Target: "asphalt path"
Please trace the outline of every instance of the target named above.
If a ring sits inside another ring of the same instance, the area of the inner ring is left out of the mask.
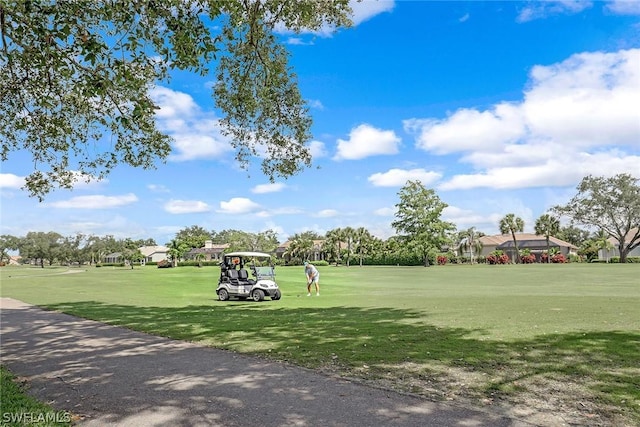
[[[433,402],[417,397],[371,387],[286,364],[266,361],[258,358],[203,346],[154,336],[42,309],[10,298],[0,298],[1,362],[15,374],[27,380],[30,393],[58,410],[68,410],[78,418],[76,425],[85,426],[323,426],[454,426],[531,427],[529,423],[483,409],[467,408],[447,403]]]

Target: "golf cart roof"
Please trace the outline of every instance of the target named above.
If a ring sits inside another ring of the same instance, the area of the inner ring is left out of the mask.
[[[240,251],[238,252],[233,252],[224,254],[225,257],[232,257],[236,256],[247,257],[266,258],[270,258],[272,256],[269,254],[260,252]]]

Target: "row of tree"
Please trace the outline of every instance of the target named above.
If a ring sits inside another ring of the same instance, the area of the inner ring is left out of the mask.
[[[447,206],[432,189],[425,188],[419,181],[410,181],[400,190],[395,222],[391,223],[398,234],[385,240],[375,237],[364,227],[355,228],[349,227],[332,229],[323,236],[313,232],[298,233],[292,236],[283,255],[287,259],[301,261],[320,251],[324,260],[350,265],[355,258],[361,266],[364,262],[381,264],[400,263],[417,259],[426,266],[443,250],[455,251],[462,255],[467,254],[472,264],[481,249],[480,237],[486,235],[473,227],[458,231],[455,224],[442,220],[442,212]],[[566,205],[554,207],[551,212],[542,215],[535,221],[535,234],[546,237],[547,253],[550,253],[550,237],[556,237],[580,248],[580,253],[589,259],[594,258],[599,250],[610,248],[608,237],[617,239],[621,262],[625,262],[629,252],[640,245],[640,190],[638,179],[626,174],[610,178],[585,177],[578,187],[579,193]],[[65,237],[57,233],[29,232],[26,237],[0,236],[0,248],[2,259],[6,259],[8,250],[19,250],[23,258],[52,262],[97,262],[109,253],[120,252],[125,260],[135,261],[142,258],[138,247],[155,244],[154,239],[138,240],[126,239],[118,240],[111,236],[102,237],[81,235]],[[180,230],[168,244],[170,258],[175,262],[183,258],[191,249],[204,247],[206,241],[229,245],[228,250],[249,250],[273,253],[279,245],[276,234],[272,229],[258,234],[231,229],[216,232],[194,225]],[[500,220],[499,227],[503,234],[511,234],[515,248],[519,248],[516,235],[524,230],[524,220],[510,212]],[[568,216],[572,221],[568,226],[561,226],[560,215]],[[574,223],[581,223],[597,231],[593,232],[577,227]],[[520,253],[516,251],[516,262],[520,262]]]

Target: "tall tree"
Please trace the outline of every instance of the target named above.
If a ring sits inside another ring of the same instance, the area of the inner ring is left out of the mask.
[[[168,254],[172,262],[172,267],[177,267],[179,261],[184,257],[185,253],[189,251],[192,248],[187,244],[178,239],[173,239],[166,245],[169,249]]]
[[[560,223],[558,218],[552,215],[548,214],[542,214],[536,221],[534,226],[536,235],[544,235],[546,240],[547,256],[547,263],[550,263],[551,256],[550,255],[550,237],[555,235],[559,232],[560,228]]]
[[[182,229],[176,233],[175,238],[176,239],[192,248],[200,248],[204,247],[205,241],[212,240],[212,234],[202,227],[197,225],[193,225]]]
[[[354,236],[355,249],[358,254],[359,258],[359,264],[362,268],[364,256],[368,254],[373,240],[373,236],[371,234],[366,228],[362,227],[358,227],[355,231]]]
[[[208,75],[210,65],[217,65],[216,84],[213,89],[215,104],[222,113],[222,132],[228,136],[241,166],[247,167],[249,160],[260,152],[262,171],[272,180],[277,176],[289,176],[310,164],[310,153],[305,145],[310,139],[311,120],[307,105],[300,93],[296,77],[288,63],[290,55],[273,32],[279,27],[298,32],[304,29],[336,28],[350,25],[348,0],[319,1],[315,0],[256,0],[234,1],[204,0],[134,0],[68,1],[40,0],[36,1],[3,1],[0,5],[0,138],[3,142],[1,155],[4,162],[12,152],[29,152],[33,158],[34,170],[27,177],[25,186],[30,194],[42,198],[55,187],[71,188],[79,176],[105,176],[120,163],[150,169],[170,155],[171,138],[158,129],[154,116],[157,105],[149,91],[157,84],[168,82],[174,69]]]
[[[508,213],[505,217],[501,219],[499,224],[499,228],[502,234],[511,234],[514,246],[515,258],[516,262],[520,263],[520,257],[519,250],[517,244],[516,233],[524,231],[524,221],[519,217],[512,213]]]
[[[397,210],[395,215],[397,219],[391,224],[401,236],[406,246],[416,251],[424,261],[424,266],[429,266],[429,251],[439,250],[447,238],[447,233],[455,229],[455,224],[441,220],[442,212],[448,205],[440,200],[434,190],[425,188],[420,181],[407,181],[398,194],[401,201],[396,205]]]
[[[336,268],[341,261],[342,251],[342,242],[344,239],[344,230],[341,228],[335,228],[327,232],[327,245],[333,245],[331,252],[335,254]]]
[[[40,263],[40,267],[44,268],[44,261],[48,260],[50,266],[58,255],[58,249],[62,243],[63,237],[59,234],[55,232],[28,232],[26,236],[20,240],[20,245],[19,250],[22,257],[26,259],[30,259]]]
[[[355,237],[356,230],[349,226],[342,229],[342,237],[346,244],[346,266],[349,267],[350,265],[350,259],[353,252],[353,244]]]
[[[314,234],[308,233],[300,233],[294,235],[289,239],[290,243],[286,253],[284,254],[293,259],[299,259],[300,261],[304,260],[309,259],[311,253],[313,249],[313,240]]]
[[[617,248],[620,254],[620,262],[626,264],[627,254],[640,245],[640,179],[628,174],[619,174],[609,178],[603,177],[586,176],[577,187],[578,193],[565,205],[558,205],[553,208],[558,214],[567,216],[573,222],[601,229],[617,240]]]

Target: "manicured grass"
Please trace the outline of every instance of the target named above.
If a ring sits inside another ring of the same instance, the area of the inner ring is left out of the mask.
[[[552,265],[409,267],[321,267],[321,297],[307,297],[302,267],[278,268],[278,282],[283,292],[283,300],[258,303],[242,301],[218,302],[214,292],[219,272],[216,268],[87,268],[70,275],[64,269],[0,268],[3,295],[65,312],[156,334],[264,356],[341,374],[435,398],[466,399],[493,405],[506,400],[513,404],[553,411],[570,408],[577,423],[593,420],[620,425],[640,423],[640,265]]]
[[[23,385],[19,383],[16,377],[4,367],[0,367],[0,387],[1,391],[0,408],[0,425],[5,426],[22,426],[27,425],[40,427],[51,426],[70,426],[72,418],[69,413],[60,411],[55,411],[50,407],[27,395]]]

